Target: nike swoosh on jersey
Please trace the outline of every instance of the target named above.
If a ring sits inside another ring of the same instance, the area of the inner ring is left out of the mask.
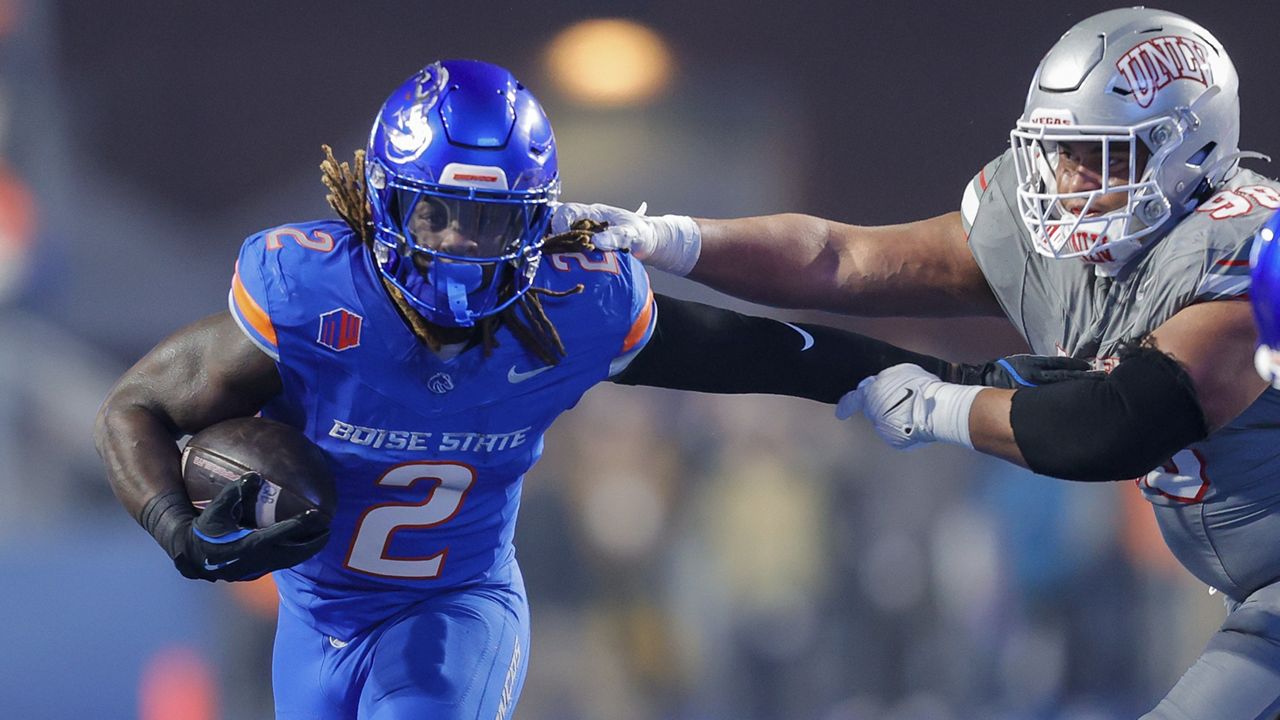
[[[786,322],[782,323],[786,325],[794,330],[801,335],[804,340],[804,345],[801,349],[801,353],[810,349],[814,344],[814,339],[812,335],[803,329],[793,324]]]
[[[210,571],[215,571],[229,566],[239,561],[239,558],[233,558],[224,562],[218,563],[210,563],[206,558],[202,563],[205,570]]]
[[[905,395],[883,412],[883,416],[887,416],[895,409],[911,399],[915,393],[914,389],[907,389]]]
[[[548,365],[530,371],[520,372],[513,365],[509,370],[507,376],[508,381],[513,384],[522,382],[531,378],[541,373],[551,370],[554,366]]]

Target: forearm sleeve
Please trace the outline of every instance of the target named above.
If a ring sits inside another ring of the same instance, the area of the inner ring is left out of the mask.
[[[184,491],[172,491],[152,497],[144,507],[138,519],[139,524],[152,535],[171,558],[177,560],[186,547],[184,535],[188,530],[188,525],[198,514]]]
[[[791,324],[659,295],[657,301],[657,324],[652,338],[627,369],[612,379],[617,383],[725,394],[757,393],[796,396],[833,404],[865,378],[899,363],[913,363],[944,377],[950,365],[941,359],[907,350],[852,332],[812,324]]]
[[[1069,480],[1098,481],[1124,480],[1142,476],[1186,446],[1207,436],[1207,424],[1190,378],[1175,359],[1153,348],[1145,347],[1122,354],[1120,362],[1110,374],[1018,390],[1013,396],[1010,418],[1014,438],[1029,468],[1038,473]]]

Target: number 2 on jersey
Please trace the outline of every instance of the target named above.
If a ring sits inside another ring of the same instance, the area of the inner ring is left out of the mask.
[[[323,252],[329,252],[335,248],[335,240],[330,234],[315,229],[310,237],[297,228],[287,226],[268,231],[265,243],[267,250],[277,250],[283,247],[283,240],[288,239],[307,249]]]
[[[431,484],[424,500],[418,504],[392,503],[376,505],[368,509],[358,522],[346,562],[349,569],[378,576],[408,579],[430,579],[439,576],[448,547],[431,556],[415,558],[388,557],[388,552],[393,533],[431,528],[446,522],[456,514],[476,476],[474,468],[457,463],[420,461],[400,464],[391,468],[376,481],[381,486],[404,488],[420,483]]]

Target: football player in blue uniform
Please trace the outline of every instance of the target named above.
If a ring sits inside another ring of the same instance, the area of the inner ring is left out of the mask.
[[[327,157],[322,167],[338,219],[284,225],[252,235],[239,251],[227,312],[198,322],[162,342],[125,375],[103,405],[95,431],[113,489],[129,512],[154,536],[187,578],[244,581],[274,570],[281,597],[273,670],[277,719],[507,718],[520,695],[529,656],[528,606],[512,543],[523,476],[541,456],[543,432],[591,386],[603,380],[706,391],[783,393],[833,403],[865,377],[896,363],[915,362],[961,382],[1008,382],[1007,365],[956,366],[850,333],[741,315],[653,295],[643,267],[627,252],[594,250],[590,222],[548,239],[546,235],[559,187],[554,136],[538,101],[508,71],[480,61],[441,61],[425,68],[391,94],[374,123],[367,151],[351,165]],[[329,524],[308,513],[257,530],[240,529],[239,509],[261,481],[251,473],[226,487],[198,517],[183,489],[174,439],[219,421],[258,413],[299,428],[326,452],[338,482],[338,508]],[[1073,370],[1069,363],[1018,368],[1045,378]]]
[[[1280,211],[1273,213],[1256,234],[1250,253],[1250,297],[1255,321],[1258,331],[1258,346],[1255,353],[1255,366],[1260,376],[1275,388],[1280,390],[1280,241]]]

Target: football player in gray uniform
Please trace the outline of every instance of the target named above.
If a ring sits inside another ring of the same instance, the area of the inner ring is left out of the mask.
[[[938,440],[964,445],[1058,478],[1095,481],[1138,480],[1171,549],[1190,572],[1228,597],[1230,613],[1201,656],[1147,718],[1174,720],[1275,718],[1280,711],[1280,462],[1280,391],[1272,390],[1253,370],[1256,335],[1248,304],[1250,239],[1272,210],[1280,207],[1280,183],[1239,167],[1237,73],[1222,46],[1205,28],[1183,17],[1149,8],[1108,11],[1079,22],[1053,46],[1038,67],[1008,150],[983,168],[964,191],[958,212],[900,225],[864,228],[797,214],[710,221],[674,215],[649,217],[602,205],[565,205],[557,215],[559,227],[584,216],[611,224],[597,244],[628,247],[646,262],[755,302],[864,315],[1005,315],[1037,354],[1085,358],[1106,373],[1013,391],[950,384],[912,364],[887,369],[841,400],[841,414],[865,413],[881,436],[899,448]]]

